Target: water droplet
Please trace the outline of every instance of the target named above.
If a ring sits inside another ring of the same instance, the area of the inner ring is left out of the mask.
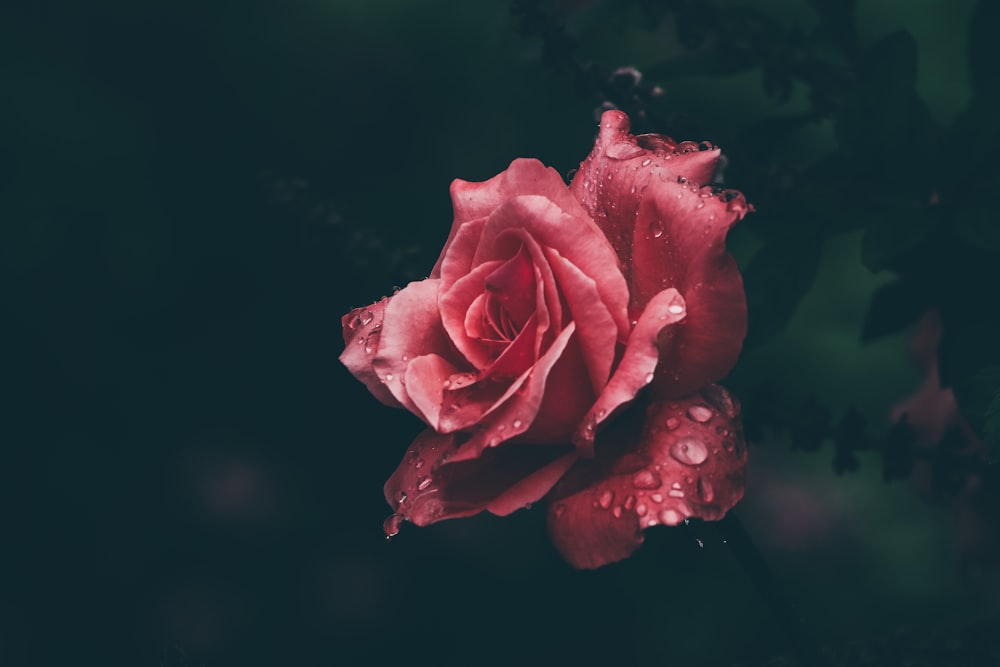
[[[522,425],[522,421],[519,419],[514,419],[512,423],[512,427],[515,429],[519,429]]]
[[[697,485],[699,496],[706,502],[711,502],[714,498],[714,490],[710,482],[699,477]]]
[[[623,510],[621,505],[617,505],[612,509],[612,513],[615,518],[621,518],[623,514]]]
[[[671,489],[668,493],[669,496],[677,498],[683,498],[686,496],[682,490],[675,489]]]
[[[601,495],[599,499],[599,504],[602,509],[608,509],[611,505],[615,497],[615,492],[610,490],[605,490]]]
[[[394,513],[385,519],[383,523],[383,529],[387,540],[389,540],[399,533],[400,526],[405,519],[400,515]]]
[[[607,414],[606,410],[602,408],[601,410],[600,408],[596,414],[597,419],[601,419]]]
[[[655,489],[660,487],[662,483],[658,475],[650,470],[641,470],[632,478],[632,483],[635,488],[642,489]]]
[[[422,468],[424,465],[424,460],[422,459],[417,459],[414,464],[414,468],[418,470]]]
[[[655,376],[654,373],[650,372],[645,377],[645,384],[649,384],[653,382]]]
[[[403,355],[401,359],[403,363],[408,362],[409,357],[407,355]]]
[[[648,166],[651,162],[652,160],[649,158],[648,158],[642,162],[640,166],[644,167]]]
[[[624,506],[626,510],[631,510],[635,505],[636,499],[634,495],[627,495],[624,500]]]
[[[405,491],[400,490],[395,494],[395,498],[397,502],[397,506],[403,504],[407,499],[407,495]]]
[[[686,184],[688,181],[685,177],[681,176],[677,176],[677,183],[682,184]]]
[[[664,228],[662,222],[658,220],[655,220],[651,222],[650,221],[648,229],[649,233],[652,238],[660,238],[664,232]]]
[[[700,405],[693,405],[687,408],[686,414],[689,418],[699,423],[705,423],[711,420],[714,414],[710,408]]]
[[[418,479],[417,487],[416,487],[418,491],[422,491],[427,489],[431,485],[432,481],[430,477],[424,476]]]
[[[675,510],[671,509],[660,511],[659,518],[664,524],[674,526],[679,524],[683,519],[682,515]]]
[[[646,516],[648,510],[647,506],[641,502],[640,504],[636,505],[635,510],[636,514],[640,517]]]
[[[665,425],[668,430],[675,430],[679,427],[681,422],[678,418],[674,417],[670,417],[666,419]]]
[[[360,315],[360,321],[361,325],[368,325],[373,319],[373,313],[369,310],[364,310]]]
[[[413,463],[417,459],[418,455],[416,450],[412,449],[406,453],[405,459],[409,463]]]
[[[699,440],[692,437],[681,439],[674,443],[670,448],[669,452],[671,456],[681,463],[688,465],[698,465],[704,462],[708,456],[708,451],[706,446]]]
[[[393,374],[389,373],[387,375],[386,373],[385,379],[387,382],[391,382],[394,378]]]
[[[560,504],[555,505],[554,509],[555,517],[557,518],[561,518],[565,512],[566,508],[565,505],[560,503]]]
[[[710,142],[704,141],[698,144],[699,151],[703,151],[712,150],[713,146]]]
[[[664,499],[663,495],[659,493],[653,493],[650,497],[651,500],[656,503],[662,503]]]
[[[667,309],[669,313],[675,314],[679,314],[683,313],[685,309],[683,305],[677,304],[671,304]]]
[[[365,338],[361,336],[360,335],[357,339],[357,343],[360,345],[363,345],[365,341]]]
[[[697,545],[698,543],[699,548],[704,548],[704,542],[699,538],[695,538]]]

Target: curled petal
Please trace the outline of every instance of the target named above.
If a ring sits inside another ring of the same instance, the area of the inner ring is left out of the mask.
[[[456,448],[457,434],[440,434],[428,428],[414,440],[400,465],[384,486],[385,498],[397,517],[422,526],[446,519],[468,516],[484,511],[504,516],[541,499],[575,462],[575,455],[566,447],[549,447],[513,446],[498,450],[492,450],[480,460],[453,464],[449,458]]]
[[[672,288],[662,292],[651,299],[631,332],[622,358],[612,377],[603,390],[572,439],[582,457],[592,457],[595,432],[600,424],[611,417],[619,408],[633,400],[640,390],[651,383],[660,358],[660,347],[658,341],[664,329],[683,320],[686,311],[684,301],[676,290]]]
[[[401,404],[381,381],[372,365],[372,361],[379,348],[385,310],[391,298],[387,297],[369,306],[355,309],[343,316],[342,321],[345,348],[338,359],[380,402],[391,407],[402,407]]]
[[[641,545],[643,529],[661,524],[676,525],[688,518],[719,520],[743,497],[746,455],[738,413],[738,405],[722,387],[711,386],[700,394],[676,401],[658,401],[650,404],[641,423],[641,436],[634,439],[621,432],[611,433],[607,444],[602,440],[599,452],[602,459],[592,462],[582,461],[551,494],[547,520],[551,539],[564,558],[577,568],[594,568],[623,559]]]
[[[378,348],[372,360],[372,367],[379,380],[404,407],[418,415],[422,415],[406,391],[405,380],[407,368],[412,360],[432,353],[447,358],[458,357],[443,330],[437,303],[439,280],[428,279],[423,281],[413,282],[393,296],[384,310],[384,318]]]

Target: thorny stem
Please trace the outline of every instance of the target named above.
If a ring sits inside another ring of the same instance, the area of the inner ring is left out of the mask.
[[[803,667],[830,667],[830,663],[816,639],[807,631],[798,612],[790,602],[781,584],[774,575],[743,525],[734,512],[730,511],[718,524],[728,545],[759,593],[763,598],[790,641]]]

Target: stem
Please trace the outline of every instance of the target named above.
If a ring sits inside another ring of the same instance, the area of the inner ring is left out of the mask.
[[[741,522],[734,512],[730,511],[718,524],[730,548],[757,590],[764,599],[773,614],[791,642],[801,664],[805,667],[830,667],[830,663],[824,654],[817,640],[807,631],[798,612],[790,602],[781,583],[777,580]]]

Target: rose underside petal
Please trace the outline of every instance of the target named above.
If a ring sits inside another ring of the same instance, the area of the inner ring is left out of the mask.
[[[627,557],[643,542],[640,530],[661,524],[676,525],[687,518],[718,520],[743,497],[746,454],[736,403],[721,387],[711,386],[700,394],[676,401],[654,401],[644,414],[627,415],[598,443],[599,460],[581,461],[553,491],[549,498],[548,525],[553,543],[566,560],[578,568],[595,568]]]
[[[539,500],[554,486],[576,459],[569,447],[538,447],[514,445],[485,453],[481,459],[452,464],[447,461],[448,455],[454,451],[457,434],[440,434],[428,428],[414,440],[397,469],[383,487],[386,500],[398,515],[421,527],[445,519],[468,516],[484,511],[505,515]]]
[[[485,277],[485,287],[495,298],[499,306],[509,315],[514,326],[519,330],[535,312],[535,298],[536,290],[534,269],[530,255],[522,244],[517,253],[510,259]]]

